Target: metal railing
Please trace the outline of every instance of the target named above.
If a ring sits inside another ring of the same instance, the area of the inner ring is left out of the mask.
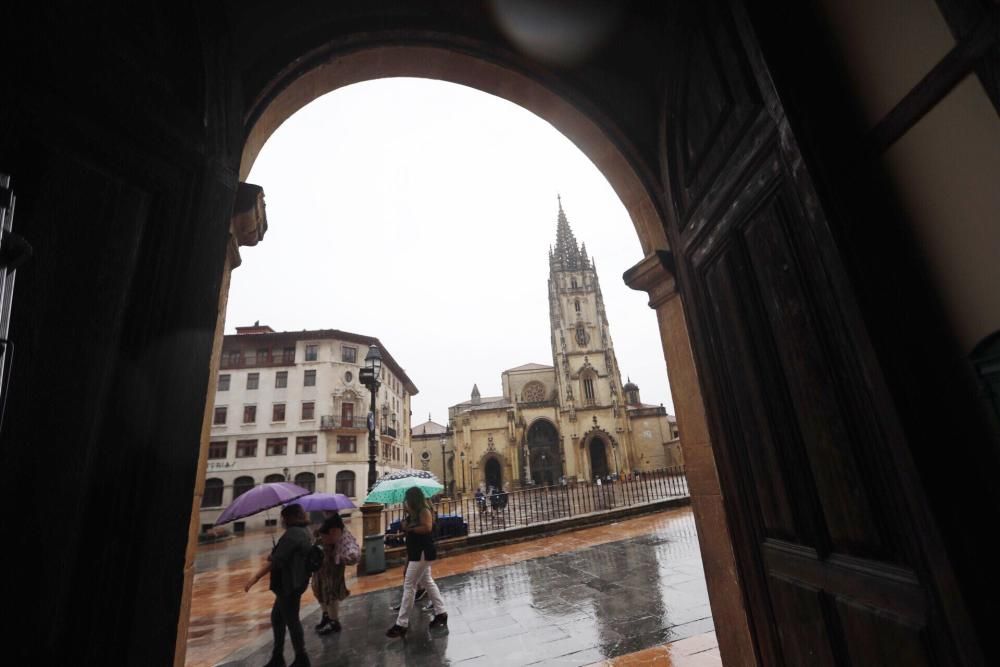
[[[536,487],[498,493],[480,498],[468,495],[457,499],[440,499],[435,505],[443,538],[451,536],[452,531],[449,524],[467,524],[468,534],[480,534],[527,526],[626,507],[641,505],[661,500],[689,496],[684,466],[677,466],[644,472],[600,484],[571,482],[554,486]],[[403,510],[401,506],[395,505],[383,509],[383,531],[389,533],[394,522],[402,520]],[[460,517],[450,521],[446,517]]]

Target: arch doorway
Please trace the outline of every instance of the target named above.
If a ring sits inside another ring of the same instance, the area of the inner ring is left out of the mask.
[[[563,474],[560,454],[558,446],[559,440],[558,432],[553,424],[545,420],[539,420],[532,424],[528,431],[527,440],[529,455],[529,477],[535,484],[549,486],[554,485]]]
[[[605,442],[601,437],[593,437],[590,441],[589,446],[589,450],[591,469],[591,477],[606,477],[609,473]]]
[[[484,464],[484,477],[487,488],[492,487],[498,489],[503,489],[502,467],[496,458],[491,458]]]

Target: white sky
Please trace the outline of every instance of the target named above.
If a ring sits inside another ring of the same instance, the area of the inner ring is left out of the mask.
[[[432,80],[395,78],[366,82],[339,89],[311,103],[285,122],[264,146],[247,180],[264,187],[269,227],[263,243],[241,250],[244,262],[233,274],[225,333],[258,320],[276,330],[335,328],[378,337],[420,390],[412,400],[412,424],[422,423],[430,412],[436,422],[447,423],[447,407],[467,399],[475,382],[484,396],[501,395],[501,371],[529,362],[551,364],[547,292],[548,248],[555,240],[558,192],[575,235],[595,260],[621,372],[640,386],[643,403],[663,403],[674,413],[655,318],[644,293],[627,289],[620,275],[642,258],[639,241],[625,209],[605,178],[579,149],[543,119],[506,100],[462,86]]]

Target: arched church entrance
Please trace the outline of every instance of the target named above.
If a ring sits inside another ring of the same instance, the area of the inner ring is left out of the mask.
[[[529,427],[527,441],[529,456],[530,478],[535,484],[549,486],[556,484],[563,474],[559,446],[559,435],[554,424],[541,418]]]
[[[591,471],[591,477],[605,477],[609,474],[609,470],[606,449],[606,444],[601,437],[596,436],[590,439],[589,448]]]
[[[484,480],[487,488],[503,489],[503,483],[502,468],[499,461],[495,457],[491,457],[484,463]]]

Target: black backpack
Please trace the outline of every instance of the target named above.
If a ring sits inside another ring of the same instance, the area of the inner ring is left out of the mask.
[[[322,565],[324,558],[324,552],[323,547],[318,544],[314,544],[310,548],[306,556],[305,563],[307,573],[312,574],[319,570]]]

